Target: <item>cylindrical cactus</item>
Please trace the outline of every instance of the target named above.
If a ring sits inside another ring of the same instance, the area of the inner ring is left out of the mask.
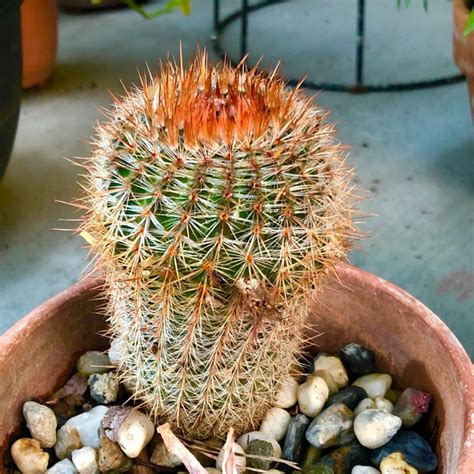
[[[80,230],[90,234],[96,266],[105,273],[111,335],[122,350],[121,374],[136,396],[159,421],[167,421],[186,436],[203,438],[211,434],[221,436],[232,426],[241,433],[259,422],[274,398],[278,384],[290,373],[300,355],[303,338],[305,300],[327,270],[345,255],[348,239],[352,236],[353,194],[342,148],[335,142],[333,126],[325,123],[326,114],[298,89],[290,90],[279,77],[226,64],[210,67],[205,54],[199,54],[188,68],[167,61],[158,76],[146,80],[115,103],[106,122],[98,126],[92,157],[83,160],[86,169],[85,196],[80,206],[86,209]]]

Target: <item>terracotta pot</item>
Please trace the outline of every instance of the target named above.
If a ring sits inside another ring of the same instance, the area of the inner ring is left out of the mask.
[[[28,88],[34,86],[40,86],[46,83],[52,73],[55,63],[57,49],[58,13],[57,4],[56,0],[24,0],[21,10],[21,14],[23,57],[23,79],[22,84],[23,88]]]
[[[468,94],[472,118],[474,124],[474,32],[464,38],[463,32],[469,13],[465,0],[453,0],[453,56],[456,63],[461,72],[466,75],[466,79],[468,87]]]
[[[412,386],[433,393],[433,408],[423,428],[428,439],[437,439],[434,446],[440,459],[440,474],[469,474],[474,466],[473,436],[474,426],[470,417],[474,406],[474,388],[470,359],[452,333],[430,310],[402,290],[375,276],[348,265],[342,265],[315,302],[310,320],[313,332],[321,333],[317,340],[320,349],[335,351],[348,341],[358,341],[376,350],[379,370],[391,373],[394,377],[394,384],[399,387]],[[43,304],[24,318],[0,338],[0,458],[7,462],[12,433],[18,432],[22,423],[21,407],[25,401],[50,394],[62,384],[72,372],[78,356],[81,352],[92,349],[104,349],[108,342],[96,334],[106,327],[98,309],[102,302],[98,298],[97,281],[89,280],[74,286]]]
[[[16,133],[21,101],[22,56],[21,45],[20,10],[21,0],[5,0],[0,7],[0,59],[2,64],[2,68],[0,74],[0,179],[2,178],[7,166],[11,153]]]

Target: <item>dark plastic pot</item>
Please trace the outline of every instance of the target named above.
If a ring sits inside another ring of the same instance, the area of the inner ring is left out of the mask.
[[[0,179],[2,178],[7,166],[11,153],[16,133],[21,100],[22,58],[21,38],[20,13],[21,0],[4,0],[0,6],[0,59],[1,63],[0,84]]]

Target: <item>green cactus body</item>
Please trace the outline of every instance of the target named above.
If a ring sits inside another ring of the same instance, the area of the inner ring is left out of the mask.
[[[352,235],[353,195],[350,183],[351,171],[345,166],[342,148],[334,142],[334,127],[323,122],[326,115],[298,90],[288,90],[281,79],[243,68],[234,69],[227,65],[208,67],[206,54],[199,55],[188,69],[167,63],[158,77],[151,78],[116,102],[106,122],[98,126],[93,155],[83,163],[86,169],[85,196],[81,204],[86,210],[80,230],[92,235],[95,266],[105,273],[111,334],[122,350],[121,374],[125,382],[158,421],[167,421],[179,432],[191,437],[222,436],[231,426],[241,432],[257,425],[272,402],[279,382],[288,375],[301,353],[307,295],[334,264],[344,256],[348,238]]]

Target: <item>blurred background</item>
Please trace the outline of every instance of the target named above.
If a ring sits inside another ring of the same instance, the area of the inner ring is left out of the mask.
[[[213,47],[215,0],[195,0],[181,3],[192,10],[187,16],[178,8],[172,13],[148,20],[129,8],[83,11],[59,10],[57,53],[51,77],[38,86],[23,90],[18,128],[10,162],[0,185],[0,333],[38,304],[77,281],[86,263],[82,239],[72,233],[51,230],[57,227],[73,227],[59,219],[78,217],[72,209],[55,201],[71,201],[81,193],[75,181],[80,170],[63,159],[89,155],[89,141],[96,121],[101,119],[100,108],[111,103],[110,92],[117,94],[138,80],[138,71],[157,70],[158,60],[179,53],[180,41],[186,62],[200,46],[208,49],[213,60],[219,59]],[[400,286],[427,305],[448,324],[472,356],[474,347],[474,138],[466,82],[453,80],[450,85],[412,90],[358,94],[321,90],[315,99],[321,107],[329,109],[338,126],[340,141],[350,145],[351,164],[357,169],[358,183],[367,198],[360,205],[363,211],[374,215],[361,226],[369,234],[350,255],[351,262]],[[357,0],[297,0],[275,3],[249,13],[247,48],[251,65],[263,56],[262,67],[272,67],[282,59],[281,73],[288,78],[308,77],[311,82],[353,86],[357,70],[356,51],[358,8]],[[447,0],[429,0],[426,10],[423,0],[397,6],[397,0],[369,0],[365,1],[364,84],[381,85],[446,78],[459,75],[452,53],[452,3]],[[220,32],[220,46],[234,60],[240,59],[241,25],[238,17]],[[246,1],[220,0],[221,19],[240,8]],[[165,6],[165,0],[155,0],[142,5],[149,12]],[[43,33],[35,32],[32,42],[39,46]]]

